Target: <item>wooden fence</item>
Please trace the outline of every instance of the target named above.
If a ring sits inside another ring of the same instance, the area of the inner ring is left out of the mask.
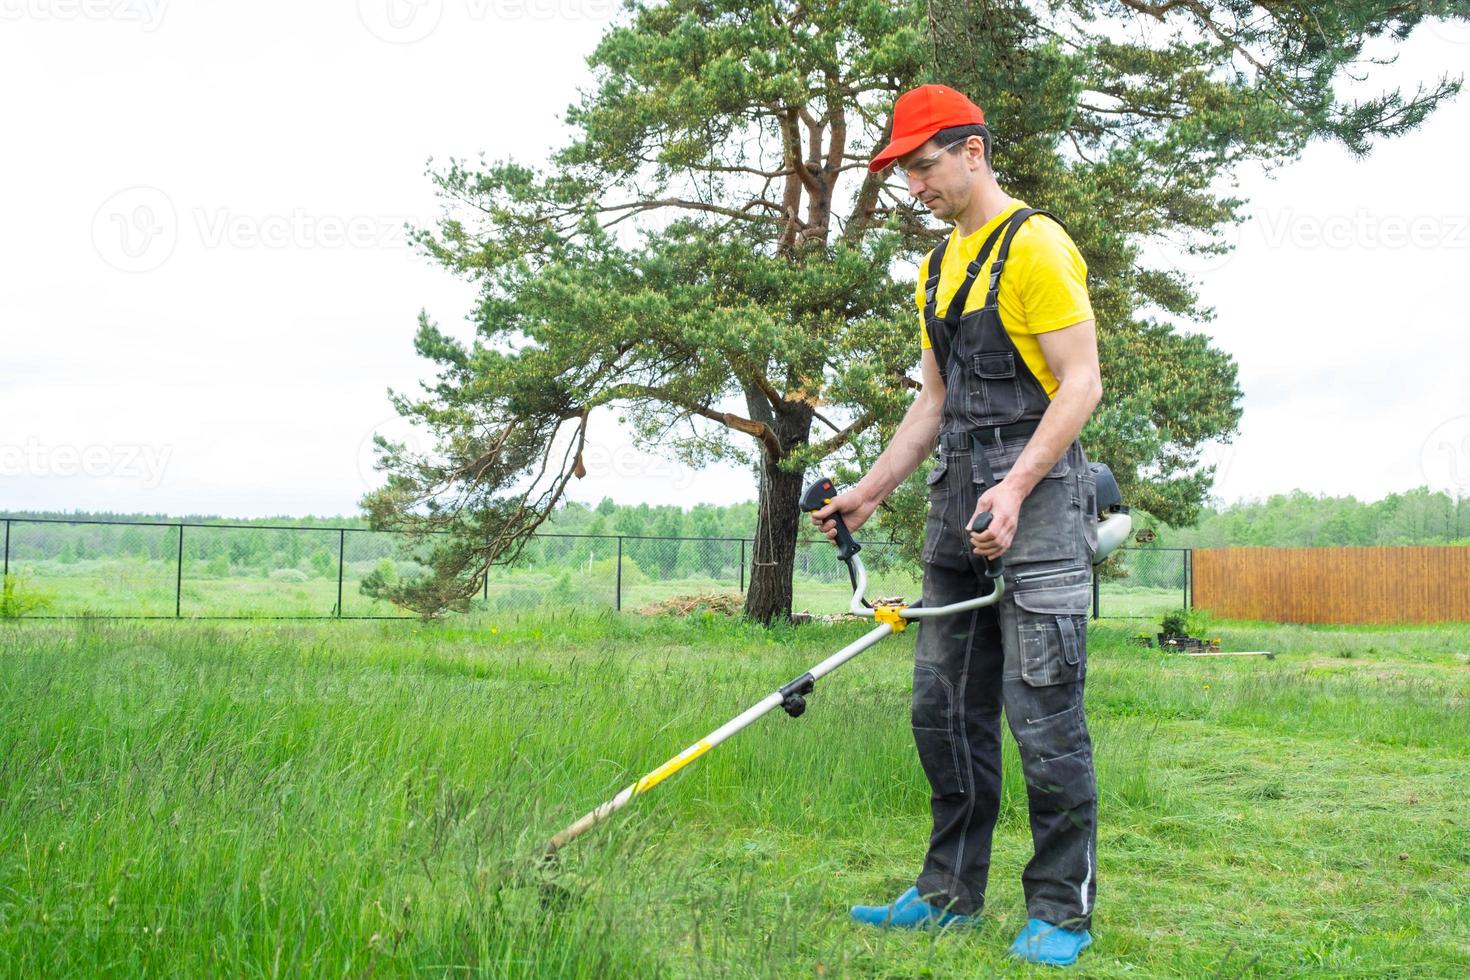
[[[1221,617],[1297,623],[1369,623],[1470,621],[1470,547],[1241,548],[1195,549],[1192,557],[1193,605]]]

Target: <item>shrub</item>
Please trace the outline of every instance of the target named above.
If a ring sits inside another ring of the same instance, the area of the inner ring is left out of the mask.
[[[1160,627],[1162,632],[1168,635],[1188,635],[1189,614],[1188,610],[1181,609],[1171,611],[1162,617]]]
[[[20,574],[4,575],[0,588],[0,619],[16,619],[29,613],[45,609],[51,605],[54,595],[35,588],[29,581],[22,581]]]

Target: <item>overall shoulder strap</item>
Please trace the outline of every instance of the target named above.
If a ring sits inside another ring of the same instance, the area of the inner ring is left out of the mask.
[[[936,300],[943,260],[950,238],[946,236],[929,254],[926,267],[928,273],[925,283],[925,307],[924,311],[926,322],[932,322],[935,315]]]
[[[991,267],[985,306],[990,307],[997,303],[1000,279],[1015,233],[1026,220],[1035,215],[1041,214],[1055,221],[1065,230],[1065,226],[1055,215],[1043,210],[1023,207],[1014,214],[998,250],[995,261]]]
[[[1018,211],[995,228],[977,251],[975,259],[967,266],[965,279],[947,308],[945,319],[947,325],[956,325],[961,318],[970,293],[975,281],[979,274],[982,264],[991,251],[999,237],[1016,223],[1016,215],[1022,213]],[[1010,232],[1005,240],[1009,242]]]

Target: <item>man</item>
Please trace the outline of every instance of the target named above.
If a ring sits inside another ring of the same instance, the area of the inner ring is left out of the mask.
[[[1004,193],[991,170],[991,137],[980,108],[954,89],[928,84],[901,95],[894,108],[893,139],[869,164],[877,172],[896,162],[910,194],[955,228],[921,265],[918,282],[923,386],[890,444],[862,480],[812,516],[815,523],[835,539],[835,512],[855,531],[936,446],[924,547],[923,605],[942,606],[985,591],[985,559],[1004,556],[1006,592],[999,605],[922,624],[916,645],[911,727],[932,790],[930,847],[915,885],[888,906],[854,906],[852,916],[860,922],[887,927],[926,927],[974,921],[983,908],[1001,789],[1001,709],[1021,751],[1035,853],[1022,875],[1029,920],[1010,950],[1029,961],[1066,965],[1088,945],[1096,878],[1096,786],[1082,699],[1091,559],[1096,550],[1095,481],[1077,437],[1101,396],[1095,325],[1085,283],[1086,265],[1061,224]],[[987,511],[993,518],[981,534],[968,531],[972,518]]]

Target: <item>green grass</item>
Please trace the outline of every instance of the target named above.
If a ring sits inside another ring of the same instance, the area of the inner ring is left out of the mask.
[[[910,884],[926,842],[927,794],[906,723],[913,631],[883,643],[820,684],[801,720],[775,715],[706,756],[567,850],[554,893],[533,888],[535,860],[551,832],[860,632],[855,623],[762,630],[724,619],[654,620],[609,614],[520,618],[508,613],[436,624],[56,621],[0,623],[0,973],[13,976],[855,976],[1053,975],[1008,964],[1003,951],[1025,918],[1018,877],[1030,849],[1017,755],[1007,740],[1005,793],[984,925],[930,937],[863,930],[846,921],[849,902],[887,900]],[[1470,627],[1371,629],[1212,624],[1229,649],[1273,649],[1279,658],[1182,658],[1131,644],[1144,622],[1104,623],[1093,631],[1087,696],[1101,792],[1096,945],[1084,954],[1079,976],[1465,976],[1470,969],[1470,814]]]

